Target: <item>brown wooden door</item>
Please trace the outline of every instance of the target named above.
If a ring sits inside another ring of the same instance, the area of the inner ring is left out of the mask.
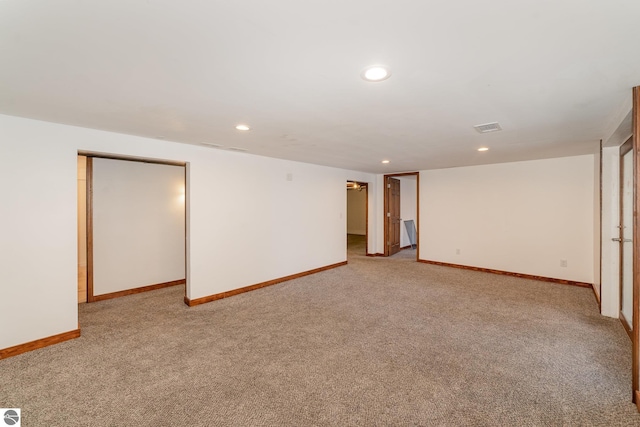
[[[401,229],[400,204],[400,180],[389,177],[387,183],[386,189],[387,193],[387,204],[388,240],[387,244],[388,248],[388,256],[392,255],[400,251],[400,233]]]

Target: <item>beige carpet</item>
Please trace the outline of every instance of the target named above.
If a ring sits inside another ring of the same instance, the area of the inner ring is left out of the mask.
[[[82,338],[0,361],[0,407],[21,407],[25,426],[587,426],[640,426],[640,418],[630,400],[630,342],[618,321],[599,316],[591,290],[415,263],[412,259],[365,258],[363,251],[350,248],[349,265],[194,308],[184,306],[180,287],[79,306]]]

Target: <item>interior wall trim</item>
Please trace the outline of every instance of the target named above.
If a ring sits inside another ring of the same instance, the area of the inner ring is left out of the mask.
[[[367,253],[366,256],[371,257],[384,257],[387,256],[383,253]],[[400,250],[411,249],[411,245],[409,245],[407,246],[401,247]]]
[[[419,259],[418,262],[435,265],[464,269],[495,274],[504,275],[528,279],[549,282],[559,284],[581,287],[589,288],[593,289],[593,285],[589,283],[553,278],[506,271],[470,266],[434,261]]]
[[[600,138],[599,149],[599,175],[598,179],[599,189],[599,196],[598,200],[599,206],[599,218],[598,222],[599,244],[598,248],[599,254],[599,274],[597,287],[598,287],[597,293],[594,285],[594,291],[598,305],[599,312],[602,313],[602,305],[600,296],[602,291],[602,280],[603,254],[602,228],[603,206],[603,140]]]
[[[93,157],[86,157],[86,214],[86,235],[87,265],[86,269],[87,283],[87,302],[91,302],[95,300],[93,295],[94,289],[93,271],[94,269],[93,246]]]
[[[596,291],[595,286],[592,287],[594,295],[594,296],[598,305],[599,310],[601,313],[601,301],[600,297]]]
[[[273,285],[324,271],[342,266],[347,265],[347,261],[341,262],[314,269],[275,279],[240,288],[191,300],[185,296],[184,300],[185,304],[191,307],[225,298]]]
[[[117,160],[127,161],[131,161],[155,164],[159,164],[175,166],[186,166],[186,162],[182,161],[174,161],[162,159],[139,157],[136,156],[120,155],[82,150],[78,150],[78,155],[89,157],[98,158]]]
[[[18,345],[3,349],[0,349],[0,360],[3,359],[19,355],[24,353],[42,348],[80,337],[80,329],[76,329],[71,331],[55,335]]]
[[[129,295],[145,292],[151,291],[168,287],[179,285],[183,285],[187,282],[184,278],[179,280],[176,280],[157,284],[140,287],[111,293],[98,295],[93,295],[91,302],[96,302]]]
[[[632,331],[630,327],[630,323],[621,311],[619,313],[619,319],[622,325],[630,339],[633,340],[633,338]]]
[[[640,215],[637,214],[640,208],[640,193],[638,190],[638,184],[640,181],[640,86],[637,86],[632,89],[632,146],[634,151],[633,160],[634,179],[633,180],[633,238],[633,302],[632,335],[632,400],[640,409],[640,400],[638,400],[638,390],[640,390],[640,298]]]

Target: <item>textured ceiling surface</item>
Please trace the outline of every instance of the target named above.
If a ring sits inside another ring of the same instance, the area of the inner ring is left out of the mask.
[[[636,0],[583,1],[509,0],[410,1],[260,0],[212,1],[127,0],[95,1],[63,0],[56,1],[0,0],[0,113],[192,144],[208,143],[247,149],[249,153],[377,173],[427,169],[586,154],[596,151],[600,139],[609,136],[614,115],[630,98],[631,88],[640,84],[640,3]],[[390,79],[374,83],[363,81],[360,73],[370,64],[386,64],[392,72]],[[485,134],[474,131],[474,125],[497,121],[504,130]],[[252,130],[243,133],[234,127],[245,122]],[[481,145],[491,148],[485,153],[476,151]]]

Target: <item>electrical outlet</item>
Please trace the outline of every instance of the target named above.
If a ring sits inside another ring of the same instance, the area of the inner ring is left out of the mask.
[[[567,267],[567,260],[560,260],[560,266],[563,267]]]
[[[460,255],[461,252],[460,249],[456,249],[456,255]]]

